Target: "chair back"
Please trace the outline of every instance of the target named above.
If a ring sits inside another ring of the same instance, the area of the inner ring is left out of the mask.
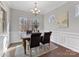
[[[52,31],[50,31],[50,36],[52,33]]]
[[[31,34],[32,32],[32,30],[27,30],[27,34]]]
[[[50,43],[50,38],[51,32],[45,32],[44,35],[43,40],[43,44],[48,43]]]
[[[32,33],[30,43],[30,48],[36,47],[40,45],[40,41],[41,37],[40,39],[41,33]]]

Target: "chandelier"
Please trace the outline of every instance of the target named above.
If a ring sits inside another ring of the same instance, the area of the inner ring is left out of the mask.
[[[37,7],[37,3],[35,1],[35,5],[34,9],[31,10],[31,11],[35,16],[39,14],[40,12],[40,11]]]

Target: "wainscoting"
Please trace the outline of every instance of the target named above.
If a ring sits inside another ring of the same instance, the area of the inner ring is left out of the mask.
[[[3,55],[7,50],[8,44],[7,40],[8,42],[7,38],[8,40],[8,36],[6,35],[0,35],[0,56],[4,56]]]
[[[58,31],[53,31],[51,37],[51,41],[65,47],[72,50],[76,52],[79,52],[79,34],[77,33],[66,32]]]
[[[0,56],[4,55],[3,54],[3,41],[4,37],[2,36],[0,36]]]

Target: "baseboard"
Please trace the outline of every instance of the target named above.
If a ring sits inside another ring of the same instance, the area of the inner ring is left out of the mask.
[[[53,42],[59,45],[69,49],[75,52],[79,53],[79,50],[76,49],[66,45],[60,43],[52,40],[51,42]]]
[[[10,47],[12,44],[23,42],[21,41],[17,42],[14,42],[10,43]]]
[[[22,40],[18,41],[16,41],[9,43],[11,44],[19,42],[22,42]]]

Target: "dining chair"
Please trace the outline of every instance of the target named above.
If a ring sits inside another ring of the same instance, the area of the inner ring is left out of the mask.
[[[32,32],[32,30],[27,30],[27,34],[31,34]]]
[[[40,38],[41,34],[42,33],[32,33],[31,36],[30,43],[29,41],[30,51],[30,56],[32,56],[31,52],[32,54],[32,48],[34,48],[40,46],[40,42],[41,36]]]
[[[44,45],[48,43],[49,45],[49,49],[50,47],[50,37],[52,32],[44,32],[44,36],[42,36],[40,42]]]

